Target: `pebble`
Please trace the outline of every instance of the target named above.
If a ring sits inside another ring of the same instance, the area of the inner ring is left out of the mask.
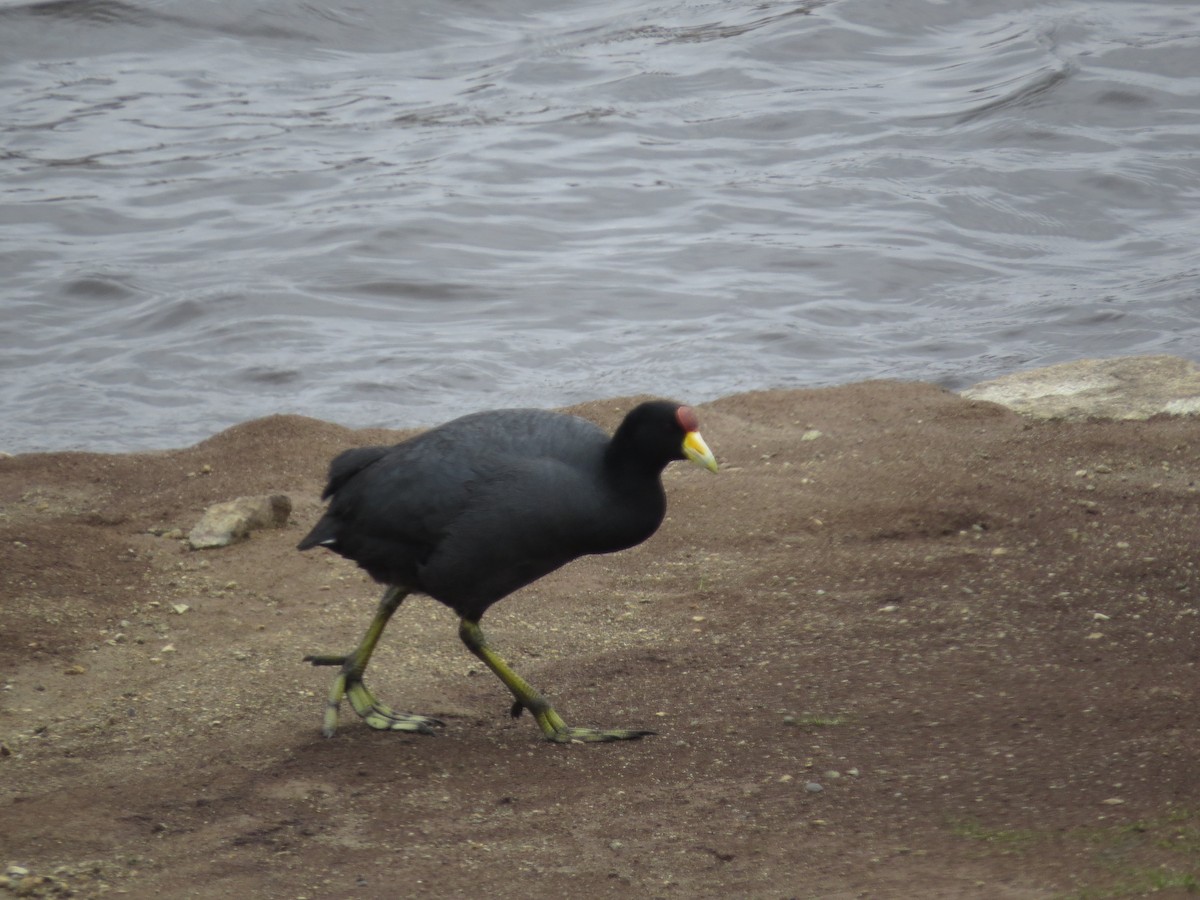
[[[805,790],[810,793],[821,793],[825,788],[820,784],[816,782],[808,782],[805,786]]]

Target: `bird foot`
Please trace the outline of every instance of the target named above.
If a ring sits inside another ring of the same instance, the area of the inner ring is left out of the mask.
[[[379,730],[417,733],[435,735],[434,726],[443,726],[443,722],[435,718],[417,714],[395,711],[379,701],[363,681],[361,675],[349,669],[348,657],[322,656],[305,656],[305,660],[316,666],[341,665],[344,669],[335,679],[326,704],[322,733],[326,737],[332,737],[336,730],[340,705],[343,698],[348,699],[355,712],[372,728]]]
[[[634,740],[656,733],[649,730],[623,729],[618,728],[610,729],[602,729],[566,726],[562,729],[546,732],[546,738],[552,742],[561,743],[587,743],[610,742],[624,740]]]
[[[535,698],[535,702],[531,705],[520,702],[514,704],[512,712],[514,716],[519,715],[521,708],[528,708],[535,717],[547,740],[558,743],[596,743],[638,739],[656,733],[648,730],[612,728],[608,729],[569,726],[551,706],[540,698]]]

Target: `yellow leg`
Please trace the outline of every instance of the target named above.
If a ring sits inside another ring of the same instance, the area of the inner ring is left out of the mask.
[[[390,586],[382,596],[376,614],[358,647],[350,654],[345,656],[309,655],[303,659],[315,666],[341,666],[341,671],[335,679],[326,704],[322,732],[327,737],[332,737],[336,729],[340,704],[343,698],[348,698],[354,710],[371,727],[377,729],[434,734],[432,726],[444,724],[437,719],[409,713],[397,712],[379,702],[363,681],[363,674],[388,622],[409,592],[400,588]]]
[[[599,729],[568,726],[547,700],[519,675],[497,654],[490,648],[477,621],[471,621],[464,618],[460,620],[460,638],[469,650],[487,665],[514,695],[515,701],[511,713],[516,717],[526,708],[534,717],[548,740],[561,743],[600,742],[634,739],[655,733],[647,730],[617,729]]]

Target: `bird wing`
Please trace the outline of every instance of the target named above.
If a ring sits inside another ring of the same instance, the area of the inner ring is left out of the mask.
[[[483,608],[582,555],[594,551],[591,535],[598,520],[598,499],[581,470],[557,460],[518,459],[496,467],[467,485],[469,500],[454,519],[445,524],[438,543],[419,571],[421,584],[430,595],[461,611]]]

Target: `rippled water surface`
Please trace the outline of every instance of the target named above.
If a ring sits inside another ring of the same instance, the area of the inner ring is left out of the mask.
[[[297,412],[351,424],[417,425],[486,406],[551,405],[642,391],[699,400],[756,387],[820,385],[878,376],[923,379],[957,387],[1024,366],[1089,356],[1162,352],[1200,358],[1200,2],[958,0],[814,0],[807,2],[569,0],[364,0],[355,4],[76,0],[29,4],[0,0],[0,450],[180,447],[237,421],[274,412]]]

